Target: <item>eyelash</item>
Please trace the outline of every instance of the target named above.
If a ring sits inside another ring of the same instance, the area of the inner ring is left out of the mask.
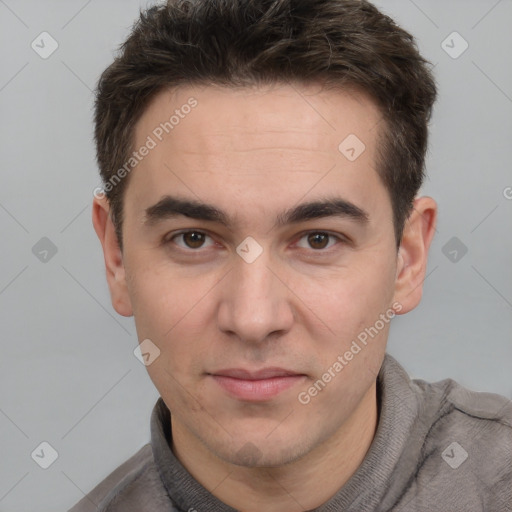
[[[300,234],[299,241],[306,236],[313,234],[321,234],[337,240],[339,244],[346,244],[350,242],[346,237],[326,231],[318,230],[310,230]],[[166,236],[163,241],[163,245],[169,245],[174,243],[174,239],[182,235],[192,233],[198,233],[214,239],[207,232],[197,229],[189,229],[187,230],[183,230],[172,234],[172,236]],[[179,251],[186,253],[199,253],[205,251],[202,247],[197,249],[189,248],[184,248],[180,246],[177,246]],[[334,244],[331,248],[325,249],[311,249],[311,251],[318,255],[323,254],[327,255],[331,253],[331,249],[337,244]]]

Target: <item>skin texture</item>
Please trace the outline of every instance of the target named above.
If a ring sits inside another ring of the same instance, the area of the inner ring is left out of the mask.
[[[305,405],[298,400],[299,393],[308,390],[350,347],[353,340],[391,308],[403,315],[420,303],[429,247],[436,227],[437,205],[430,197],[417,198],[397,253],[389,195],[375,170],[377,132],[384,127],[374,102],[362,93],[323,90],[317,86],[281,85],[271,87],[234,89],[190,86],[161,93],[154,98],[136,125],[135,147],[140,147],[155,128],[193,95],[198,104],[131,172],[125,197],[124,250],[119,250],[106,199],[94,198],[93,223],[103,247],[107,277],[114,309],[123,316],[134,315],[139,341],[149,338],[160,350],[160,356],[146,369],[172,414],[173,452],[196,479],[226,504],[246,512],[309,510],[327,501],[353,475],[371,445],[377,424],[376,378],[384,357],[389,328],[389,322]],[[306,375],[293,386],[265,402],[250,402],[229,396],[208,373],[227,368],[262,369],[272,365]],[[217,223],[179,216],[147,227],[144,210],[167,194],[208,202],[226,211],[235,222],[231,230]],[[364,226],[348,218],[327,217],[273,229],[275,215],[288,208],[326,196],[342,197],[368,212],[369,220]],[[355,161],[349,161],[337,148],[348,134],[356,134],[367,148]],[[237,254],[236,247],[249,235],[263,248],[258,258],[249,264]],[[194,228],[207,235],[202,244],[184,235],[170,240],[175,231]],[[307,235],[321,231],[342,237],[319,242]]]

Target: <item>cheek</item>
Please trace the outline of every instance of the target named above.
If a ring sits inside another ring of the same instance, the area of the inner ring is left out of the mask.
[[[297,281],[294,286],[294,291],[309,308],[310,313],[326,331],[335,336],[345,333],[351,333],[355,330],[362,329],[367,326],[368,322],[374,323],[387,308],[393,295],[392,269],[388,266],[380,268],[375,264],[366,268],[362,266],[343,269],[338,272],[314,278]]]
[[[137,277],[130,283],[130,291],[136,324],[140,335],[147,337],[154,336],[161,340],[167,331],[173,327],[182,312],[180,303],[170,284],[161,276],[152,272],[145,272],[137,271]]]
[[[189,302],[194,299],[192,283],[180,278],[179,271],[170,267],[168,263],[162,262],[162,258],[158,256],[158,251],[154,250],[146,251],[133,251],[129,253],[130,257],[125,263],[127,274],[127,282],[137,326],[141,331],[142,336],[147,331],[158,338],[163,338],[186,314],[188,309],[190,309]]]
[[[320,279],[302,280],[298,294],[307,306],[303,310],[309,320],[308,328],[314,342],[309,346],[314,358],[319,364],[317,378],[330,368],[336,376],[333,380],[332,390],[339,386],[346,388],[354,381],[365,380],[361,372],[371,380],[380,366],[380,361],[384,353],[392,313],[386,317],[386,322],[382,321],[380,315],[388,313],[393,295],[393,268],[386,262],[375,258],[372,263],[356,265],[325,276]],[[341,371],[336,372],[332,367],[339,357],[347,353],[350,359]]]
[[[203,369],[198,367],[198,351],[204,352],[205,347],[200,346],[200,340],[204,339],[207,326],[208,315],[204,308],[208,306],[208,292],[215,282],[205,279],[190,279],[179,277],[176,271],[164,270],[155,266],[149,267],[139,268],[130,283],[130,290],[138,339],[141,341],[148,338],[160,349],[160,356],[154,365],[147,366],[151,377],[157,378],[156,372],[167,372],[178,379],[180,383],[185,381],[189,375],[196,375]],[[172,384],[172,377],[163,375],[163,379],[171,379],[170,384]]]

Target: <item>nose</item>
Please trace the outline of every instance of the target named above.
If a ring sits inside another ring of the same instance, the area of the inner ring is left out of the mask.
[[[282,269],[272,262],[268,255],[269,251],[265,249],[256,260],[250,263],[237,256],[234,261],[232,270],[223,281],[223,287],[221,293],[221,301],[218,312],[218,328],[225,333],[236,336],[245,343],[260,343],[266,340],[270,335],[282,335],[291,329],[294,318],[292,300],[293,294],[286,285]]]

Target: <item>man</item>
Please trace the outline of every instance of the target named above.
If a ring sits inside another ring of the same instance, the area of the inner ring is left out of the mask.
[[[242,511],[246,512],[345,511],[512,511],[512,403],[504,397],[467,390],[449,379],[434,384],[410,379],[404,369],[385,352],[391,318],[412,310],[420,303],[429,247],[435,230],[437,206],[431,197],[416,197],[423,180],[428,124],[436,94],[435,83],[411,36],[365,1],[171,0],[142,14],[118,57],[99,79],[95,114],[95,137],[104,190],[95,192],[93,222],[104,251],[107,278],[115,311],[124,316],[134,316],[142,356],[160,396],[151,416],[151,441],[95,488],[71,511]]]

